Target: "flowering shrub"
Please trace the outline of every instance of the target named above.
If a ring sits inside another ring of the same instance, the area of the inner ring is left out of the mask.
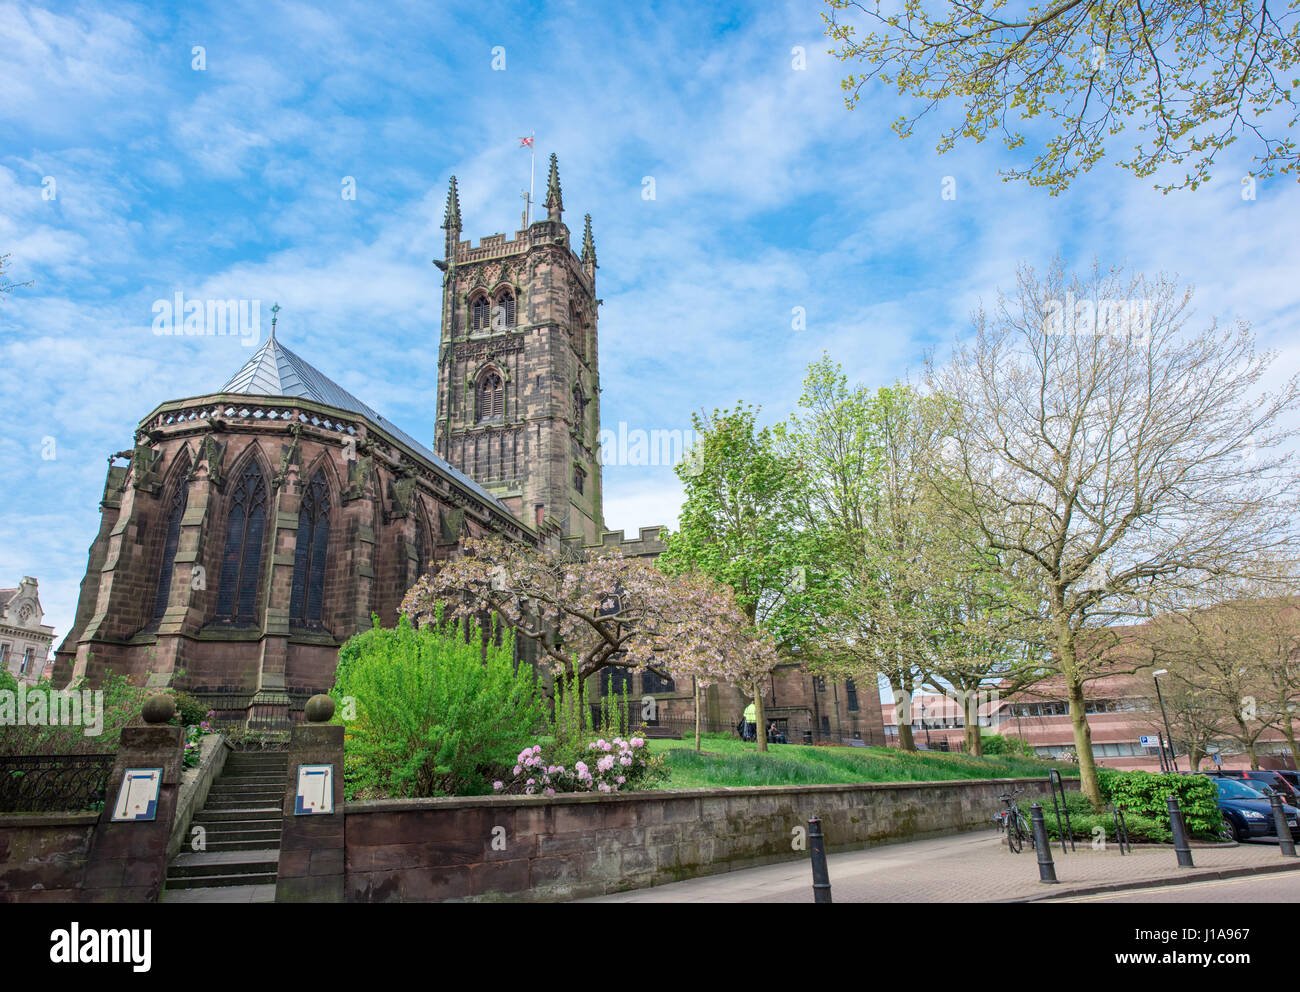
[[[599,739],[589,744],[585,760],[576,760],[571,767],[549,763],[543,755],[541,744],[520,751],[510,779],[494,782],[494,791],[504,794],[553,795],[559,792],[600,792],[609,793],[632,790],[647,783],[668,776],[661,756],[652,757],[644,739],[636,736],[626,740],[616,736],[610,741]]]
[[[192,724],[186,727],[186,738],[183,759],[183,768],[192,768],[198,766],[201,756],[201,749],[200,738],[204,735],[215,732],[209,721],[214,716],[214,711],[210,710],[206,713],[206,718],[196,725]]]

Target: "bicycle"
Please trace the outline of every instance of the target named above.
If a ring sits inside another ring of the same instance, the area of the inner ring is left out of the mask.
[[[1031,849],[1035,844],[1027,821],[1014,798],[1024,790],[1020,788],[1011,793],[1000,795],[999,798],[1004,804],[1006,808],[994,816],[993,820],[999,831],[1005,831],[1008,847],[1012,854],[1022,852],[1025,838],[1029,838]]]

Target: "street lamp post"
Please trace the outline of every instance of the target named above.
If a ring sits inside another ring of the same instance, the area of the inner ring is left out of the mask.
[[[922,722],[926,737],[927,745],[927,750],[931,750],[931,739],[929,731],[928,723],[926,720],[925,713],[926,709],[923,696],[921,704],[921,708]]]
[[[1158,675],[1167,674],[1167,669],[1153,670],[1153,680],[1155,684],[1159,704],[1169,744],[1169,757],[1174,773],[1178,772],[1173,739],[1158,680]]]

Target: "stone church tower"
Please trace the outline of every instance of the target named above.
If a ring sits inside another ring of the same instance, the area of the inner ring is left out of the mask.
[[[600,301],[595,296],[596,259],[589,214],[586,218],[580,255],[574,252],[566,223],[556,157],[551,154],[544,218],[530,223],[509,241],[502,233],[483,237],[477,247],[461,239],[462,223],[455,177],[451,179],[443,226],[446,231],[444,260],[434,262],[444,272],[435,451],[494,495],[530,527],[587,544],[600,543],[604,532],[598,442],[600,428],[597,312]]]

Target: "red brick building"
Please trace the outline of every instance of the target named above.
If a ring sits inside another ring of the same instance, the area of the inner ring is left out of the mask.
[[[1106,676],[1086,683],[1087,716],[1095,760],[1101,765],[1122,770],[1161,770],[1158,746],[1143,746],[1141,738],[1167,737],[1150,667],[1135,674]],[[982,732],[1023,740],[1044,758],[1065,759],[1075,753],[1073,729],[1063,686],[1049,680],[1012,696],[992,698],[978,707],[978,718]],[[958,702],[946,696],[929,693],[912,698],[911,709],[913,735],[918,746],[957,751],[964,749],[965,717]],[[1262,735],[1258,749],[1263,767],[1295,767],[1287,744],[1279,731],[1269,730]],[[891,702],[883,707],[884,730],[891,745],[897,745],[898,708]],[[1231,752],[1226,745],[1220,759],[1222,768],[1250,768],[1248,755]],[[1180,750],[1175,756],[1180,770],[1189,770],[1188,756]],[[1211,757],[1201,760],[1201,769],[1216,767]]]

